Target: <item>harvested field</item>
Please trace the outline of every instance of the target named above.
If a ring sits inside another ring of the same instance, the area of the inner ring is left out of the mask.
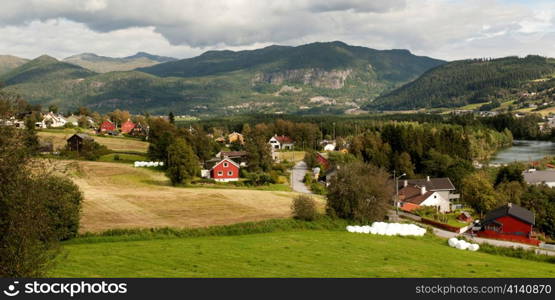
[[[130,138],[118,137],[106,137],[96,136],[92,135],[95,141],[107,147],[111,150],[117,152],[123,152],[146,153],[148,148],[148,143],[146,142]],[[54,148],[57,149],[63,148],[66,144],[66,141],[73,133],[65,131],[58,132],[46,131],[39,131],[37,134],[41,140],[50,140],[54,143]]]

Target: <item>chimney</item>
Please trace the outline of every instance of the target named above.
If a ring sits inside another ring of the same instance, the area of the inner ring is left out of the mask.
[[[427,176],[426,178],[426,182],[427,180],[429,182],[430,180],[430,176]]]
[[[426,188],[427,187],[423,186],[421,188],[421,195],[424,195],[427,191],[426,192]]]
[[[512,203],[508,203],[507,205],[510,209],[512,207]]]
[[[408,185],[408,180],[404,180],[403,185],[403,187],[407,187]]]

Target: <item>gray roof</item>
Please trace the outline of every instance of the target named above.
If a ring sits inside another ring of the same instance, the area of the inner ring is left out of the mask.
[[[68,139],[68,140],[74,137],[75,136],[76,136],[84,140],[88,139],[92,140],[93,138],[87,134],[85,133],[77,133],[73,135]]]
[[[425,186],[427,191],[450,190],[454,190],[456,189],[449,178],[424,178],[422,179],[408,179],[408,185],[416,185],[421,187]],[[400,187],[404,186],[404,180],[399,180]]]
[[[555,182],[555,171],[550,171],[547,170],[543,171],[539,171],[525,172],[523,173],[524,179],[527,183],[532,184],[536,184],[546,182]]]
[[[497,219],[504,216],[511,216],[529,224],[534,225],[535,223],[535,217],[533,213],[529,210],[514,204],[510,203],[491,211],[487,213],[482,224],[484,225],[493,222]]]

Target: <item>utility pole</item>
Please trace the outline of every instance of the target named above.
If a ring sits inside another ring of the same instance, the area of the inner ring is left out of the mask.
[[[395,203],[396,214],[398,217],[399,213],[398,206],[399,206],[398,201],[399,203],[399,195],[398,184],[398,180],[404,176],[406,176],[406,173],[404,173],[397,177],[396,174],[396,170],[393,171],[395,187],[396,192]]]

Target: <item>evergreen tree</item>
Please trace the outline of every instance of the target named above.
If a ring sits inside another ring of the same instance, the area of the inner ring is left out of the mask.
[[[173,113],[174,112],[170,112],[168,116],[168,119],[171,124],[175,124],[175,117]]]
[[[170,179],[173,185],[184,183],[188,183],[192,179],[200,173],[200,164],[198,158],[193,151],[193,149],[181,138],[177,138],[168,146],[168,166],[166,172],[167,175]]]

